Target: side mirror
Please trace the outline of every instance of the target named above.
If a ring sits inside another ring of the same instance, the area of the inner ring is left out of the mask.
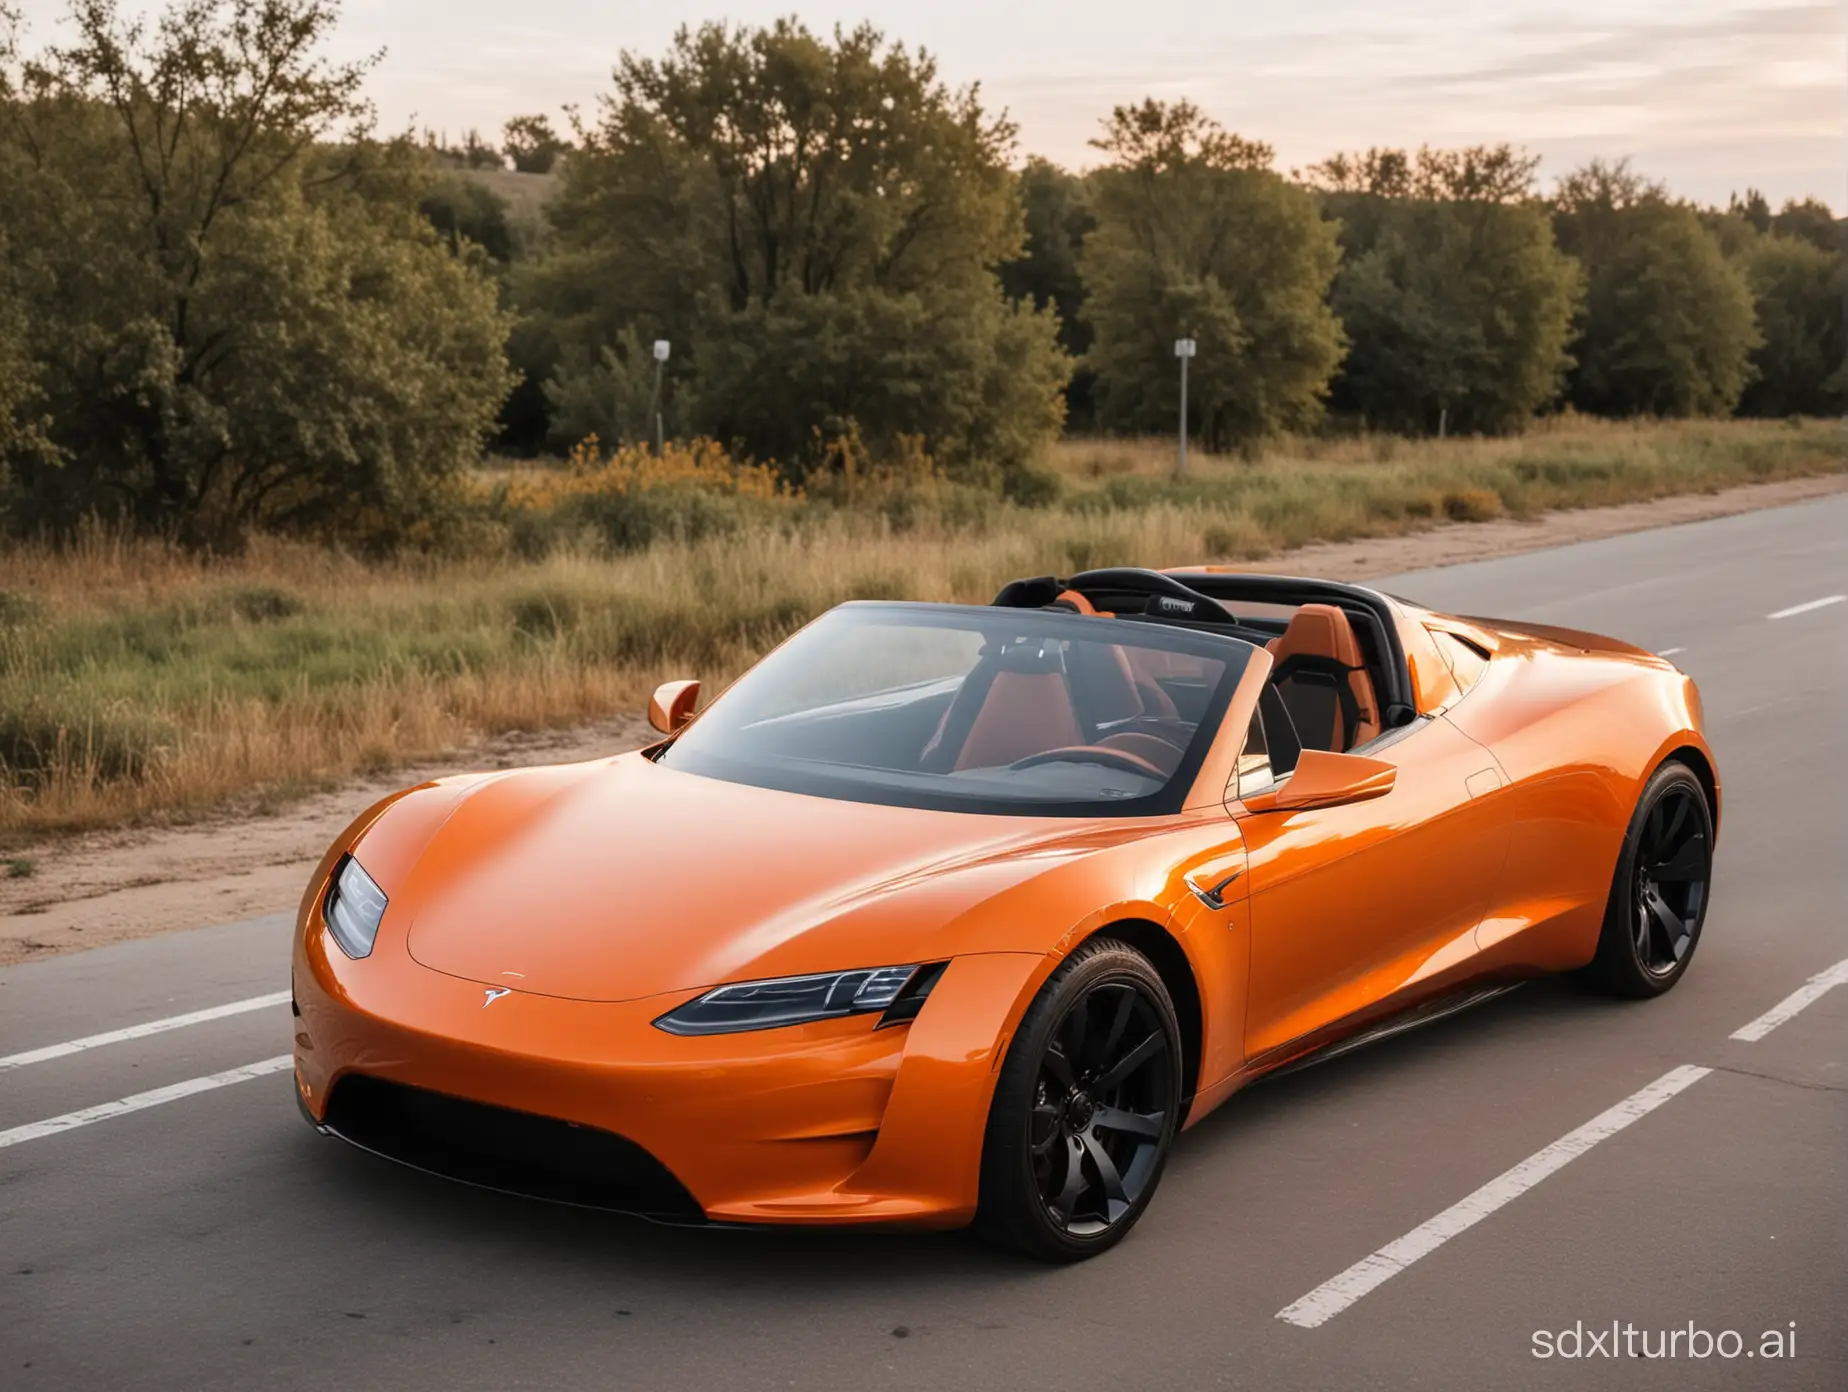
[[[655,730],[667,735],[675,734],[691,720],[700,691],[700,683],[696,680],[679,680],[662,683],[652,695],[648,708],[648,719]]]
[[[1392,764],[1358,755],[1304,749],[1292,773],[1281,784],[1243,799],[1244,808],[1251,813],[1299,810],[1350,804],[1382,796],[1391,791],[1396,782],[1396,767]]]

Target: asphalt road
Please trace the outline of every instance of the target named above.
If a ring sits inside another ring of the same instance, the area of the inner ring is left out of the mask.
[[[1554,983],[1534,984],[1468,1014],[1242,1094],[1182,1140],[1154,1208],[1128,1242],[1101,1261],[1054,1271],[1001,1258],[960,1237],[671,1230],[471,1191],[398,1169],[308,1131],[280,1072],[0,1148],[0,1388],[46,1388],[1161,1388],[1848,1388],[1848,983],[1751,1043],[1728,1037],[1848,955],[1842,892],[1848,887],[1848,602],[1767,617],[1848,590],[1848,495],[1804,505],[1394,579],[1384,587],[1447,608],[1587,627],[1667,651],[1700,680],[1727,790],[1714,899],[1697,963],[1673,994],[1649,1004],[1608,1003]],[[0,970],[0,1056],[285,989],[287,919],[278,916]],[[0,1143],[14,1128],[285,1053],[287,1007],[272,1006],[0,1071]],[[1683,1064],[1713,1070],[1312,1329],[1279,1320],[1279,1311]],[[1648,1330],[1738,1331],[1756,1353],[1764,1331],[1795,1329],[1795,1357],[1634,1359],[1536,1357],[1536,1334],[1615,1323]]]

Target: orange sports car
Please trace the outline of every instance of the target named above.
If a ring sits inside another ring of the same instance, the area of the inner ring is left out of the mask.
[[[1720,791],[1694,682],[1650,652],[1578,631],[1438,614],[1365,587],[1204,569],[1116,569],[1010,583],[990,606],[854,602],[824,613],[696,715],[697,683],[666,684],[650,706],[660,742],[611,759],[426,782],[372,807],[331,847],[304,896],[293,954],[297,1094],[316,1128],[393,1159],[473,1183],[672,1219],[722,1223],[964,1225],[1046,1260],[1084,1259],[1121,1240],[1154,1196],[1174,1136],[1253,1079],[1427,1020],[1537,973],[1576,972],[1599,989],[1642,998],[1666,992],[1689,966],[1706,910]]]

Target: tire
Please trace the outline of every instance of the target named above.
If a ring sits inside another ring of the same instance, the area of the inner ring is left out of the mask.
[[[1654,998],[1670,990],[1687,971],[1699,941],[1711,890],[1713,831],[1711,809],[1702,783],[1686,765],[1672,760],[1659,768],[1645,785],[1625,835],[1594,960],[1579,974],[1586,985],[1605,994],[1632,999]]]
[[[1177,1017],[1162,979],[1144,956],[1117,940],[1097,937],[1081,945],[1044,985],[1017,1029],[998,1080],[985,1132],[976,1231],[983,1239],[1049,1263],[1075,1262],[1099,1255],[1123,1239],[1153,1198],[1178,1126],[1182,1099],[1182,1051]]]

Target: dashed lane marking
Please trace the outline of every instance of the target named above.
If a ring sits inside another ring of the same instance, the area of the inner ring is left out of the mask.
[[[22,1052],[0,1058],[0,1071],[48,1061],[96,1048],[146,1037],[185,1027],[283,1004],[290,1000],[292,992],[282,991],[161,1019]]]
[[[1779,620],[1803,614],[1848,601],[1848,595],[1836,594],[1790,607],[1767,615],[1768,620]]]
[[[0,1132],[0,1149],[69,1131],[288,1069],[292,1063],[292,1056],[285,1054],[240,1067],[151,1090]]]
[[[1733,1033],[1730,1038],[1737,1041],[1756,1042],[1795,1016],[1834,987],[1848,984],[1848,961],[1844,961],[1810,978],[1808,982],[1771,1009]]]
[[[1277,1319],[1305,1328],[1317,1328],[1452,1239],[1477,1224],[1601,1142],[1628,1127],[1712,1071],[1697,1065],[1680,1066],[1500,1175],[1454,1205],[1322,1284],[1277,1314]]]

